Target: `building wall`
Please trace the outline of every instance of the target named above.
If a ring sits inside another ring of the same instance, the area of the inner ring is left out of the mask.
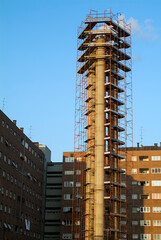
[[[145,147],[129,148],[127,152],[127,162],[121,162],[122,169],[126,169],[127,177],[126,181],[127,185],[127,221],[128,227],[129,239],[161,239],[161,148],[156,145]]]
[[[45,145],[39,144],[39,147],[44,154],[45,155],[44,162],[44,172],[43,187],[42,203],[42,221],[41,234],[41,238],[42,240],[44,239],[44,235],[45,219],[45,203],[46,187],[46,180],[47,180],[46,178],[47,174],[46,169],[47,171],[47,165],[50,161],[51,163],[51,152],[49,148]]]
[[[44,240],[54,240],[52,239],[59,240],[60,238],[60,229],[61,223],[60,219],[61,211],[62,188],[62,163],[58,163],[50,162],[48,164],[47,162],[46,179],[46,190],[45,209],[45,215],[44,234]]]
[[[62,196],[61,217],[61,234],[60,239],[71,239],[72,237],[72,233],[74,230],[74,238],[78,238],[80,233],[80,228],[82,229],[83,228],[83,224],[81,222],[82,218],[79,217],[83,215],[84,207],[83,195],[82,188],[83,190],[83,185],[85,182],[85,178],[83,183],[83,180],[82,182],[83,176],[83,169],[85,169],[85,165],[82,158],[80,157],[82,153],[76,152],[64,152],[63,155],[63,165],[62,186]],[[72,225],[72,221],[73,223],[73,228]]]
[[[41,229],[41,216],[42,198],[43,176],[43,171],[44,155],[42,152],[16,125],[16,121],[12,122],[1,110],[0,112],[0,239],[12,240],[23,239],[21,240],[34,239],[40,239]]]

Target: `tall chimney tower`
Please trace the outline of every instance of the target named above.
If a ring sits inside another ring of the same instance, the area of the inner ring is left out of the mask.
[[[121,184],[121,175],[125,172],[119,168],[119,161],[125,158],[125,154],[121,153],[126,149],[127,143],[127,132],[129,100],[128,99],[129,95],[128,84],[131,80],[131,49],[131,38],[130,27],[118,14],[114,15],[109,11],[105,11],[104,14],[100,14],[95,11],[91,11],[90,15],[85,20],[84,25],[81,26],[78,36],[77,83],[76,92],[75,142],[78,146],[74,149],[83,152],[86,163],[86,168],[84,170],[86,181],[84,185],[85,189],[83,199],[85,203],[85,207],[84,211],[80,217],[82,222],[83,230],[77,230],[79,239],[92,240],[102,240],[107,239],[114,240],[123,238],[122,234],[127,237],[126,226],[121,226],[120,221],[125,220],[126,216],[121,213],[121,208],[125,207],[126,195],[125,184]]]

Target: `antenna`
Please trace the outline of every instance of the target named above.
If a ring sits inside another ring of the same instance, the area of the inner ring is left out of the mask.
[[[32,139],[32,126],[30,124],[29,133],[29,138]]]
[[[2,107],[2,111],[4,111],[5,105],[5,97],[3,98]]]
[[[141,125],[140,132],[141,142],[141,146],[143,146],[143,127]]]

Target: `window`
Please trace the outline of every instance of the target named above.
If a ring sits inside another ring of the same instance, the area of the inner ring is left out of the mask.
[[[137,181],[132,181],[132,185],[137,185],[138,184]]]
[[[152,193],[152,199],[161,199],[161,193]]]
[[[4,137],[2,135],[1,137],[1,143],[5,142],[4,141]]]
[[[12,198],[12,192],[10,192],[9,197]]]
[[[151,184],[152,182],[152,186],[161,186],[161,180],[154,181],[152,180]]]
[[[7,206],[4,207],[4,211],[6,214],[7,210]]]
[[[63,212],[72,212],[72,207],[64,207],[63,210]]]
[[[74,171],[65,171],[64,174],[67,175],[73,175],[74,173]]]
[[[148,156],[139,156],[139,161],[149,161]]]
[[[121,208],[121,213],[126,213],[126,208]]]
[[[139,171],[140,174],[149,174],[149,168],[140,168]]]
[[[131,172],[131,174],[137,174],[137,169],[132,169]]]
[[[135,226],[139,225],[138,224],[138,221],[132,221],[132,225]]]
[[[121,174],[125,174],[126,173],[126,169],[120,169],[122,170]]]
[[[121,195],[121,200],[125,200],[126,198],[126,196],[125,195]]]
[[[82,158],[81,157],[77,157],[76,160],[77,162],[81,162],[82,160]]]
[[[13,184],[13,176],[11,176],[11,181]]]
[[[82,195],[78,194],[76,194],[75,197],[79,199],[83,199]]]
[[[142,240],[146,239],[151,240],[151,234],[140,234],[140,239]]]
[[[72,238],[72,234],[70,233],[63,233],[62,238],[63,239],[71,239]]]
[[[121,234],[121,239],[126,239],[126,234]]]
[[[121,158],[120,160],[121,162],[125,161],[125,158]]]
[[[74,162],[74,157],[65,157],[65,162],[68,163],[66,162],[70,163],[68,162]]]
[[[2,187],[1,190],[2,196],[4,193],[4,187]]]
[[[2,153],[0,151],[0,159],[2,157]]]
[[[121,221],[121,225],[126,225],[126,221]]]
[[[5,123],[2,119],[1,125],[4,127],[5,125]]]
[[[140,197],[140,199],[150,199],[150,194],[141,194]]]
[[[6,188],[6,196],[8,196],[8,190]]]
[[[29,143],[25,142],[25,148],[28,149],[28,144]]]
[[[153,207],[153,213],[161,213],[161,207]]]
[[[138,239],[138,234],[132,234],[132,239]]]
[[[9,206],[8,210],[8,214],[11,214],[11,208]]]
[[[137,161],[137,156],[132,156],[131,159],[131,161]]]
[[[76,170],[76,175],[80,175],[81,174],[81,170]]]
[[[72,194],[64,194],[64,200],[72,200]]]
[[[142,181],[138,182],[138,185],[141,186],[149,186],[149,181]]]
[[[161,159],[161,157],[159,156],[151,156],[151,161],[160,161]]]
[[[80,212],[80,208],[78,207],[76,207],[75,210],[76,212]]]
[[[121,185],[122,187],[126,187],[126,183],[123,181],[122,180]]]
[[[132,194],[132,199],[137,199],[137,194]]]
[[[6,176],[6,172],[4,170],[3,172],[3,177],[5,177]]]
[[[62,225],[67,226],[71,226],[72,224],[72,220],[64,220],[63,222],[62,220]]]
[[[80,220],[76,220],[75,223],[76,226],[80,226]]]
[[[10,178],[10,175],[8,173],[7,175],[7,179],[9,182]]]
[[[161,239],[161,234],[153,234],[153,240],[157,240]]]
[[[149,220],[140,220],[140,226],[151,226],[151,221]]]
[[[74,238],[77,239],[80,237],[80,234],[76,233],[78,234],[74,234]]]
[[[15,201],[16,197],[15,192],[13,195],[13,198]]]
[[[161,220],[153,220],[153,226],[161,226]]]
[[[140,212],[140,208],[133,207],[132,209],[132,213],[136,213]]]
[[[73,187],[73,181],[65,181],[64,183],[64,187]]]
[[[21,138],[21,144],[24,145],[24,140],[25,139]]]
[[[76,187],[81,187],[81,183],[80,182],[76,182]]]
[[[150,207],[140,207],[140,212],[143,213],[150,213]]]
[[[4,162],[8,161],[7,160],[7,158],[5,154],[4,156]]]
[[[3,209],[3,205],[1,203],[0,205],[0,211],[4,210]]]
[[[151,173],[154,174],[161,174],[161,168],[151,168]]]

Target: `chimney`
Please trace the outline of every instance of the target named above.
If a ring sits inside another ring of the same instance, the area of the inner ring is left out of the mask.
[[[38,147],[39,147],[39,142],[34,142],[34,145]]]
[[[23,133],[24,129],[23,126],[22,128],[21,126],[20,131],[22,131]]]
[[[14,120],[13,121],[13,122],[16,126],[16,122],[18,121]]]
[[[154,143],[154,146],[157,147],[159,145],[156,143]]]
[[[139,148],[139,142],[137,142],[137,148]]]

